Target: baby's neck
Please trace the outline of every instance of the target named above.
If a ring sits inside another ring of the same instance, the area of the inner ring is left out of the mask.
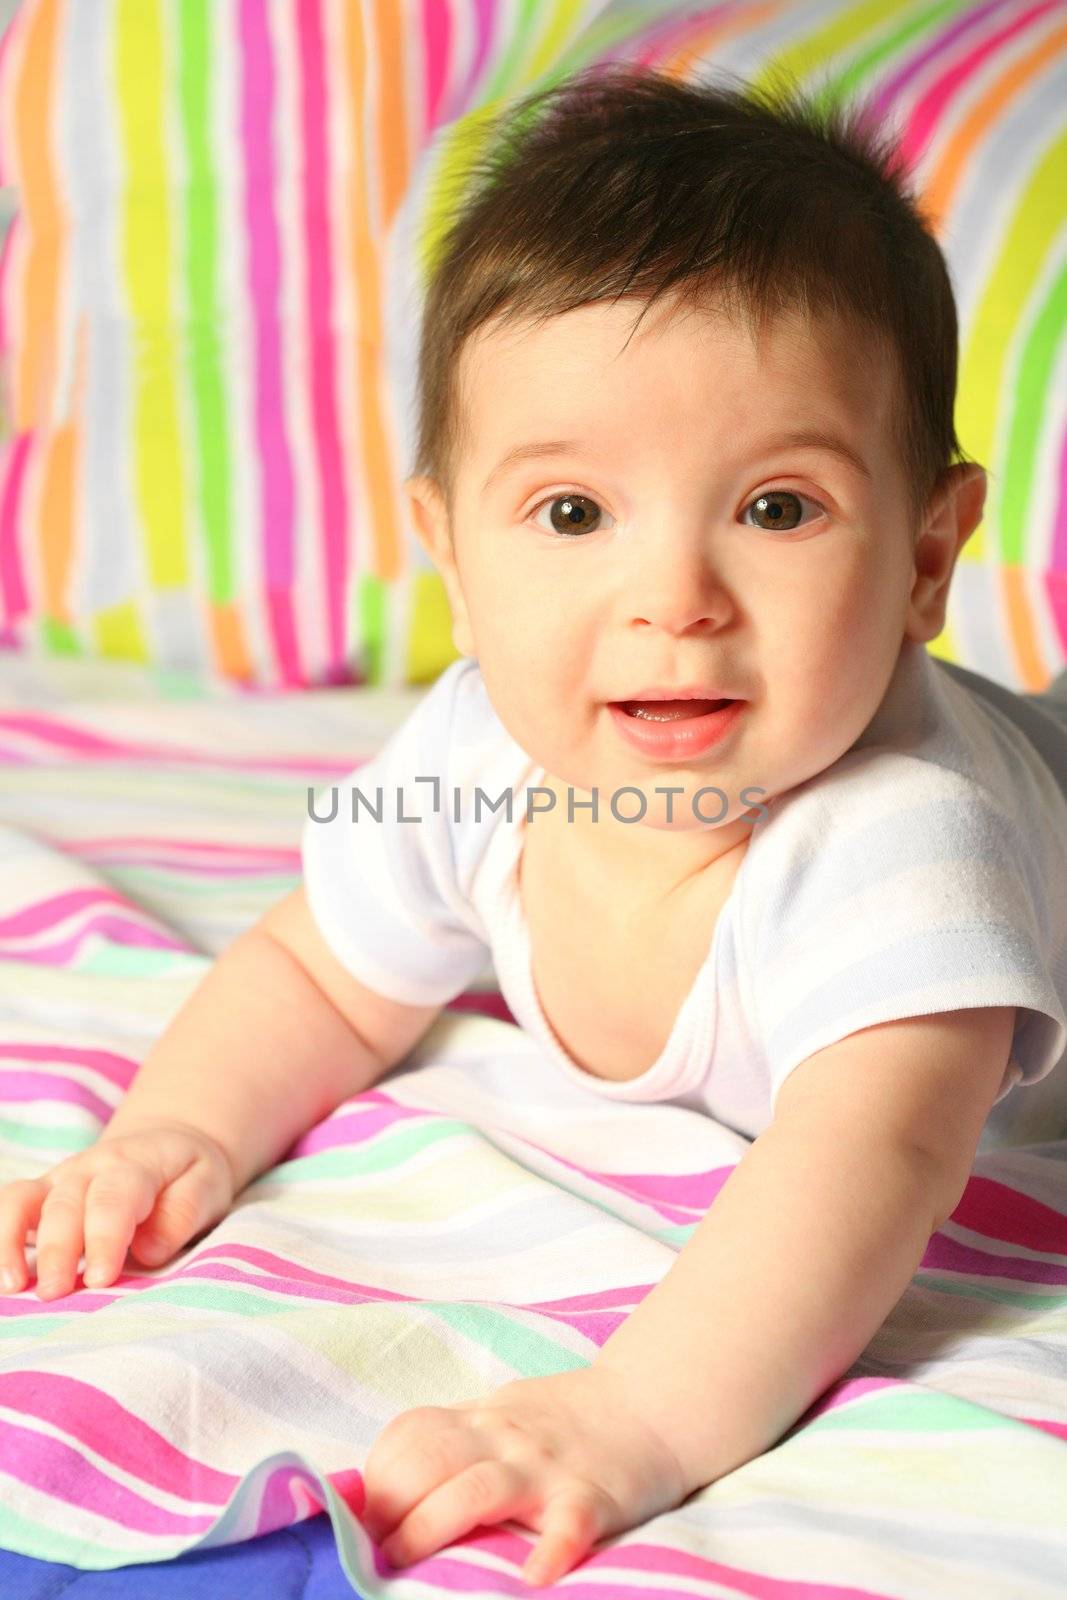
[[[675,796],[674,827],[654,827],[645,822],[619,822],[602,791],[598,796],[597,820],[593,822],[589,795],[546,773],[538,782],[555,795],[555,806],[549,811],[537,812],[529,825],[550,831],[553,854],[582,874],[584,882],[603,882],[617,892],[631,885],[640,897],[650,896],[658,901],[698,877],[725,875],[732,877],[750,841],[754,823],[743,816],[715,825],[693,824],[692,812],[681,809]],[[632,795],[624,795],[617,805],[621,813],[637,810]],[[568,820],[568,788],[573,790],[574,820]]]

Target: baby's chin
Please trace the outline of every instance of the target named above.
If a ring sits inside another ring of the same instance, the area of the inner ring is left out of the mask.
[[[704,820],[694,812],[683,796],[675,796],[672,819],[668,821],[665,812],[655,813],[651,805],[640,823],[635,822],[631,825],[662,833],[689,833],[709,835],[734,826],[745,816],[747,808],[743,806],[731,807],[727,814],[718,819],[714,797],[703,796],[699,804],[705,809],[711,799],[711,813],[717,820]]]

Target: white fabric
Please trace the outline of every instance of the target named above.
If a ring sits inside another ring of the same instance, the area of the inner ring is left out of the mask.
[[[1067,1134],[1067,1062],[1067,1013],[1067,708],[1049,708],[930,656],[925,647],[906,642],[884,699],[872,721],[848,752],[824,772],[768,803],[741,863],[704,961],[658,1060],[629,1082],[599,1079],[571,1060],[543,1017],[531,979],[528,935],[515,886],[525,807],[542,775],[493,712],[476,660],[461,658],[438,678],[400,729],[337,786],[337,816],[330,822],[305,821],[301,850],[309,903],[327,942],[348,970],[382,993],[412,1004],[447,1003],[491,964],[514,1016],[568,1077],[596,1094],[629,1101],[668,1101],[703,1111],[750,1138],[771,1122],[778,1090],[793,1067],[820,1048],[875,1023],[973,1006],[1018,1006],[1011,1060],[979,1148],[1036,1141]],[[378,823],[364,805],[351,823],[351,788],[382,808]],[[330,814],[330,788],[316,795],[315,815]]]

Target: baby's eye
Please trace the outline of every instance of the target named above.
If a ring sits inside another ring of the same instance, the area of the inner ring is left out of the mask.
[[[530,514],[532,518],[544,507],[552,508],[550,514],[553,528],[560,537],[571,537],[596,530],[600,520],[601,507],[591,496],[576,492],[558,493],[539,503]]]
[[[761,527],[768,531],[775,529],[786,532],[796,531],[799,524],[794,520],[793,504],[803,502],[816,507],[821,514],[826,515],[824,506],[809,497],[787,489],[772,489],[761,492],[745,509],[756,508],[759,516],[766,518],[766,522],[745,525]]]
[[[580,492],[567,492],[554,495],[539,503],[530,514],[533,518],[545,507],[549,507],[552,526],[558,536],[565,538],[598,530],[601,520],[601,508],[594,498]],[[759,516],[767,519],[765,523],[750,524],[772,531],[790,532],[803,525],[794,520],[797,514],[791,507],[804,502],[825,516],[825,507],[812,498],[787,489],[770,489],[757,496],[745,509],[755,508]]]

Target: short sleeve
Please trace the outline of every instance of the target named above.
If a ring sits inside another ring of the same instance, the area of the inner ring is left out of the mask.
[[[976,781],[904,754],[870,750],[846,759],[825,784],[814,783],[768,827],[752,914],[751,986],[758,1034],[769,1078],[772,1109],[785,1078],[802,1060],[856,1031],[883,1022],[971,1007],[1010,1005],[1018,1007],[1011,1056],[997,1099],[1018,1083],[1034,1083],[1051,1071],[1067,1049],[1067,1021],[1062,1004],[1064,936],[1060,903],[1049,879],[1049,857]]]
[[[487,964],[491,953],[475,909],[464,901],[457,887],[449,819],[448,757],[457,678],[472,664],[463,658],[449,666],[381,747],[338,782],[317,790],[302,830],[301,855],[307,901],[318,929],[339,962],[360,981],[389,998],[413,1005],[444,1004],[462,992]]]

